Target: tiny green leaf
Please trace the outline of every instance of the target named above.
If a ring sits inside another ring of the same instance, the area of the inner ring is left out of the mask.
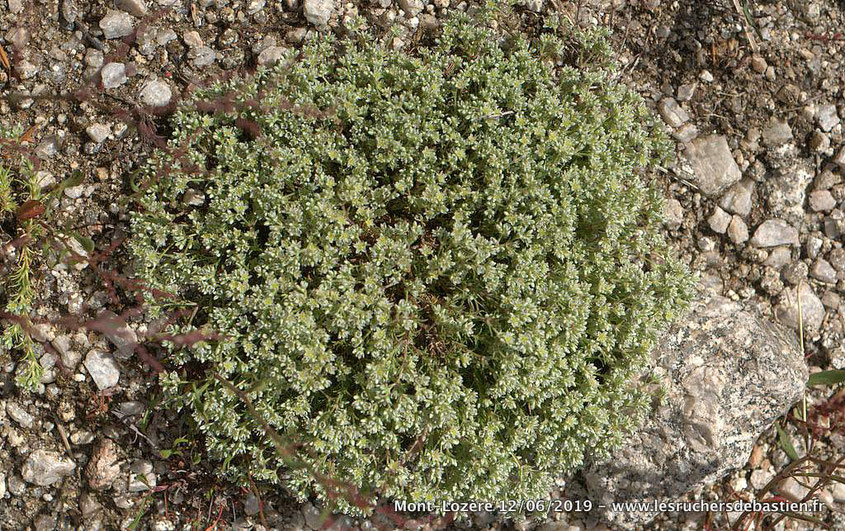
[[[841,369],[835,369],[833,370],[827,370],[814,373],[809,376],[807,384],[809,386],[824,385],[836,385],[845,382],[845,370]]]
[[[55,196],[60,196],[65,189],[72,187],[77,186],[82,183],[84,178],[83,174],[81,170],[75,170],[71,175],[71,176],[65,179],[56,186],[50,193]]]
[[[784,451],[791,460],[795,461],[799,458],[798,454],[793,445],[789,436],[782,427],[778,424],[776,424],[776,429],[778,433],[779,444]]]
[[[89,237],[84,236],[78,233],[74,233],[73,236],[80,244],[86,252],[90,253],[94,251],[95,247],[94,241]]]

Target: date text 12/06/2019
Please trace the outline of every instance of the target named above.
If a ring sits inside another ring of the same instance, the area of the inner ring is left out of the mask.
[[[430,501],[418,502],[394,501],[394,512],[436,512],[440,513],[459,512],[482,512],[480,511],[505,513],[514,512],[589,512],[594,506],[590,500],[550,499],[530,499],[526,500],[476,501],[463,502],[453,501]]]

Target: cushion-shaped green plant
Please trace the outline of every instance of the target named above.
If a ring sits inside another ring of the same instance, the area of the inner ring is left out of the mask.
[[[638,97],[599,70],[556,66],[554,39],[544,39],[540,52],[520,38],[502,39],[478,25],[460,19],[446,27],[436,44],[412,56],[362,39],[339,42],[324,38],[307,45],[288,65],[199,92],[198,102],[233,95],[229,113],[214,104],[186,105],[176,114],[173,147],[186,156],[160,155],[157,163],[170,167],[153,182],[132,222],[138,275],[155,288],[178,294],[195,309],[180,331],[200,327],[220,333],[223,338],[173,352],[165,382],[170,390],[184,389],[180,363],[203,362],[208,379],[176,398],[191,406],[212,455],[234,476],[283,482],[299,495],[326,494],[313,470],[388,498],[416,501],[545,497],[552,479],[578,466],[586,454],[603,455],[621,443],[645,412],[647,395],[635,384],[657,333],[689,299],[690,275],[669,253],[659,231],[662,195],[636,175],[665,154],[666,144]],[[247,393],[259,415],[280,433],[299,441],[299,454],[312,470],[287,468],[257,421],[213,373]],[[181,200],[186,193],[205,202]]]

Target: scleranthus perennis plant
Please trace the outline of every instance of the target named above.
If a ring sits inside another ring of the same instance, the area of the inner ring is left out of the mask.
[[[647,395],[635,384],[657,335],[690,297],[690,275],[669,253],[659,232],[662,196],[636,174],[665,155],[667,146],[638,97],[599,70],[561,67],[520,38],[505,40],[464,19],[448,24],[436,44],[413,57],[364,40],[339,43],[325,37],[307,45],[288,65],[202,91],[176,114],[173,146],[186,156],[160,155],[147,171],[151,179],[157,165],[171,168],[151,182],[132,221],[138,275],[155,288],[180,295],[194,307],[193,318],[178,330],[209,329],[225,338],[173,351],[164,385],[192,409],[212,454],[232,476],[283,482],[300,496],[326,494],[314,471],[387,498],[410,500],[500,500],[546,496],[552,479],[578,466],[586,454],[603,455],[620,444],[646,411]],[[312,470],[286,468],[257,421],[215,374],[245,391],[258,413],[277,431],[299,442],[299,454]],[[188,392],[179,364],[202,363],[207,377]],[[338,509],[353,511],[342,499]]]

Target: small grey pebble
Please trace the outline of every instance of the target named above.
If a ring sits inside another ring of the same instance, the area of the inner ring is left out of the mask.
[[[133,34],[135,19],[126,12],[117,10],[109,9],[106,14],[99,22],[99,27],[103,32],[103,36],[107,39],[115,39],[124,37]]]
[[[103,66],[100,73],[104,88],[109,89],[117,88],[125,83],[128,79],[126,75],[126,68],[124,63],[114,62]]]
[[[154,80],[147,83],[142,89],[139,94],[139,98],[144,105],[155,107],[159,107],[167,105],[170,101],[172,96],[172,91],[166,82],[159,80]]]

